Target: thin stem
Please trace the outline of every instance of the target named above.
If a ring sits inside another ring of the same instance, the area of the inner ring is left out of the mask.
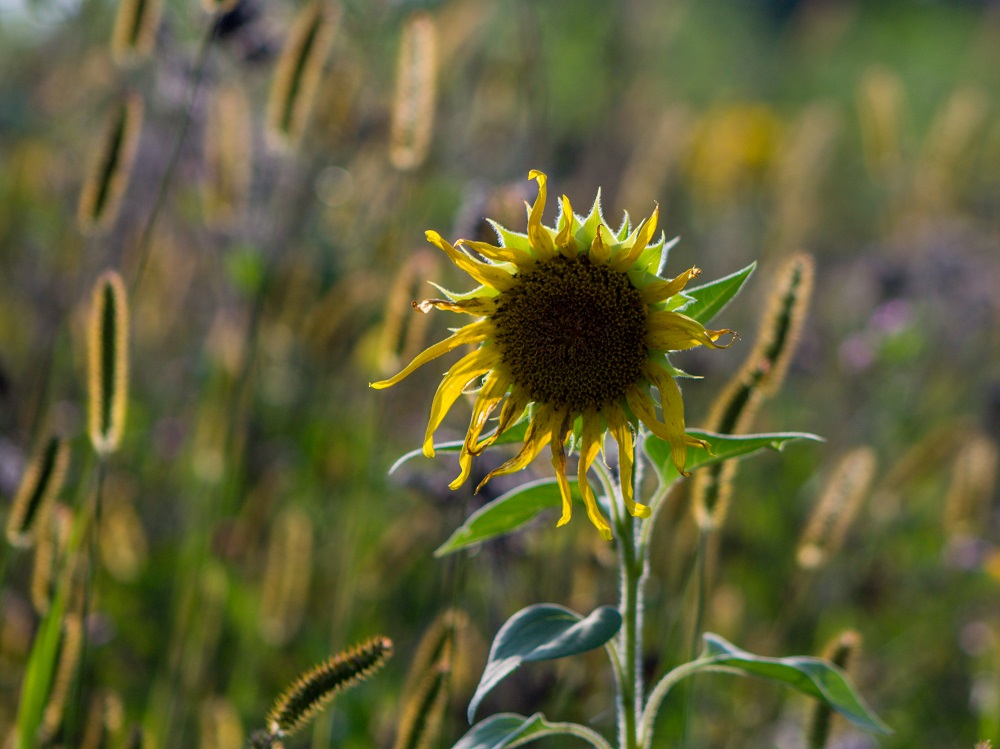
[[[213,17],[207,32],[201,43],[193,72],[193,79],[188,99],[176,139],[154,201],[152,210],[143,228],[138,245],[139,255],[134,275],[130,284],[129,297],[134,298],[140,284],[148,260],[154,229],[169,190],[187,132],[193,115],[194,107],[206,69],[210,50],[218,28],[217,19]]]
[[[733,673],[733,669],[723,666],[706,665],[705,659],[697,659],[681,665],[666,674],[654,688],[650,694],[641,718],[640,738],[644,746],[649,743],[660,706],[672,687],[685,678],[699,672]]]
[[[612,749],[610,743],[602,736],[591,729],[579,724],[570,722],[545,722],[547,732],[573,735],[589,743],[597,749]],[[536,734],[535,736],[526,737],[523,741],[516,740],[509,745],[512,749],[539,738]]]
[[[641,565],[636,564],[636,541],[635,520],[625,511],[624,502],[615,496],[612,503],[614,520],[617,532],[620,573],[620,613],[622,617],[622,628],[619,636],[622,661],[622,676],[619,686],[619,745],[621,749],[638,749],[637,723],[642,704],[641,641]]]

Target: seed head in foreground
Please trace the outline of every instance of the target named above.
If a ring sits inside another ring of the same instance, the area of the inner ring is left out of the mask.
[[[561,213],[554,228],[541,225],[546,199],[546,174],[533,170],[528,177],[537,181],[540,193],[528,212],[527,234],[514,233],[491,221],[501,244],[459,240],[454,246],[432,230],[426,237],[480,285],[463,294],[444,292],[447,298],[426,300],[414,306],[424,313],[434,308],[467,314],[477,319],[427,349],[395,377],[371,384],[378,389],[393,386],[424,364],[467,343],[479,346],[448,370],[433,400],[423,448],[426,456],[434,456],[433,435],[451,407],[471,383],[481,383],[460,457],[461,474],[450,486],[455,490],[469,478],[471,461],[528,412],[529,423],[520,452],[486,477],[480,487],[493,477],[522,470],[549,444],[562,498],[561,526],[570,520],[573,501],[567,475],[567,440],[576,432],[579,451],[578,481],[589,517],[606,540],[613,535],[586,477],[609,430],[617,442],[623,500],[632,516],[647,517],[650,509],[633,501],[634,431],[640,422],[670,444],[674,465],[684,474],[687,445],[708,446],[685,433],[683,401],[666,353],[701,346],[720,348],[716,341],[731,330],[706,330],[701,323],[675,310],[687,300],[680,293],[701,271],[694,267],[667,281],[657,275],[665,251],[663,234],[652,244],[659,209],[633,230],[626,219],[620,231],[611,230],[602,216],[598,197],[587,216],[576,216],[566,195],[561,197]],[[499,407],[497,428],[483,439],[484,426]],[[658,416],[652,389],[657,389],[663,417]]]

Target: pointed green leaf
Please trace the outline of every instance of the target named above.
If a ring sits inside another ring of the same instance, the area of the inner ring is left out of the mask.
[[[585,618],[567,608],[553,604],[539,604],[524,608],[512,616],[501,628],[494,639],[483,675],[468,708],[468,717],[470,724],[482,699],[501,681],[525,662],[550,660],[585,652],[604,645],[619,631],[622,620],[617,609],[609,606],[600,607]]]
[[[739,292],[756,267],[756,261],[741,270],[724,277],[700,286],[685,290],[684,294],[693,300],[680,310],[686,315],[705,325],[728,304]]]
[[[490,502],[471,515],[433,554],[439,558],[476,544],[511,532],[519,528],[547,509],[561,506],[561,495],[556,478],[532,481],[521,485]],[[570,479],[574,502],[583,502],[575,479]]]
[[[876,733],[888,735],[893,732],[872,711],[856,692],[848,677],[840,668],[820,658],[803,656],[776,658],[757,656],[742,650],[715,634],[705,633],[704,638],[705,648],[699,660],[706,667],[735,669],[744,673],[780,683],[823,702],[860,728]]]
[[[738,457],[744,457],[766,448],[781,451],[788,442],[802,440],[823,442],[822,438],[811,433],[793,432],[786,432],[740,435],[723,435],[701,430],[687,430],[688,435],[708,441],[712,452],[691,445],[687,449],[686,470],[690,472],[699,467]],[[645,439],[643,444],[645,452],[660,476],[662,485],[670,484],[680,476],[672,461],[670,447],[667,442],[650,434]]]
[[[494,442],[494,446],[520,442],[524,439],[530,420],[526,418],[520,422],[510,427]],[[464,443],[463,439],[434,444],[434,451],[444,453],[459,453]],[[408,452],[396,460],[389,470],[390,475],[406,463],[414,458],[423,457],[423,450],[419,448]]]

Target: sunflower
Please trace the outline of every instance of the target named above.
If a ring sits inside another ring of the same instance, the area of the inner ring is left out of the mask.
[[[446,298],[413,303],[423,313],[435,308],[470,315],[476,319],[425,350],[396,376],[370,385],[378,389],[393,386],[424,364],[466,344],[477,346],[446,372],[433,400],[422,452],[434,456],[433,436],[450,409],[469,385],[479,385],[468,430],[460,454],[460,475],[449,485],[456,490],[469,476],[473,456],[479,455],[527,413],[529,420],[521,450],[482,481],[524,469],[548,444],[562,499],[561,526],[571,518],[572,498],[567,473],[567,443],[574,434],[579,448],[578,482],[589,518],[607,540],[613,536],[586,476],[609,432],[617,442],[621,491],[625,506],[633,516],[648,517],[650,510],[632,497],[635,431],[640,423],[670,444],[673,463],[683,475],[688,444],[708,448],[705,442],[686,435],[682,397],[666,353],[700,346],[723,347],[715,342],[731,330],[710,330],[677,310],[686,300],[682,289],[701,272],[694,267],[669,280],[657,276],[665,248],[663,235],[653,243],[659,208],[632,230],[627,216],[617,233],[606,224],[600,210],[600,192],[588,216],[576,216],[567,197],[562,195],[560,215],[554,229],[541,224],[547,196],[546,175],[533,169],[528,177],[537,181],[538,197],[528,209],[527,234],[514,233],[492,221],[500,246],[462,239],[453,245],[431,230],[425,235],[480,286],[462,295],[441,290]],[[483,430],[498,408],[497,428],[483,438]],[[659,392],[660,419],[652,388]]]

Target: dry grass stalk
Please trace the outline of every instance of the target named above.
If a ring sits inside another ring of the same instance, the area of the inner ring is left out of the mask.
[[[264,578],[262,584],[260,630],[262,638],[271,645],[279,646],[288,642],[300,627],[305,612],[311,579],[313,542],[313,523],[305,512],[293,507],[284,511],[276,520],[268,545]]]
[[[162,0],[119,0],[111,43],[112,58],[120,65],[127,65],[146,58],[153,50],[162,10]]]
[[[864,446],[850,451],[841,458],[825,485],[822,495],[808,521],[797,548],[796,558],[800,569],[815,570],[826,564],[839,549],[862,503],[868,494],[875,475],[876,459],[874,452],[871,448]]]
[[[399,170],[406,171],[419,167],[426,159],[433,132],[437,83],[437,34],[435,20],[426,12],[418,11],[411,14],[404,22],[398,57],[396,86],[392,117],[389,154],[391,163]]]
[[[9,542],[16,547],[25,548],[32,544],[39,521],[43,519],[54,500],[61,490],[69,464],[69,447],[65,441],[57,437],[49,437],[44,448],[35,455],[25,470],[12,504],[6,527],[6,535]]]
[[[891,185],[897,180],[902,163],[901,140],[901,126],[905,95],[902,82],[896,74],[885,68],[872,68],[864,75],[857,93],[857,101],[861,129],[864,163],[873,179],[885,185]]]
[[[944,525],[946,534],[952,537],[970,535],[984,532],[989,523],[990,506],[993,498],[1000,455],[997,445],[989,436],[981,433],[972,433],[955,457],[948,491],[945,502]]]
[[[224,697],[216,697],[203,704],[200,714],[200,749],[242,749],[245,745],[245,735],[243,725],[237,712],[232,703]]]
[[[88,339],[89,436],[95,450],[101,456],[114,452],[119,446],[125,424],[128,384],[128,335],[129,315],[124,284],[117,271],[106,271],[98,280],[94,287]]]
[[[204,135],[205,180],[202,187],[202,201],[206,218],[210,224],[217,226],[230,226],[242,216],[247,201],[252,175],[253,152],[250,103],[243,87],[235,82],[215,89],[209,103]]]
[[[130,94],[119,103],[111,114],[106,130],[81,191],[77,214],[79,228],[86,233],[99,234],[109,229],[117,216],[122,198],[137,152],[143,116],[143,102],[139,94]]]
[[[270,92],[267,117],[268,128],[274,145],[293,146],[302,136],[315,99],[323,68],[333,39],[335,21],[340,12],[321,0],[315,0],[300,11],[287,38],[277,65]]]

